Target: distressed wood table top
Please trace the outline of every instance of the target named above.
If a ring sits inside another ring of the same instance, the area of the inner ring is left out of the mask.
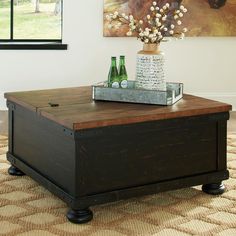
[[[73,130],[77,130],[116,125],[128,124],[151,121],[175,118],[208,114],[215,113],[226,112],[232,109],[231,105],[194,96],[185,94],[182,100],[171,106],[162,106],[111,102],[93,101],[92,98],[92,87],[78,87],[76,88],[67,88],[44,90],[21,92],[6,93],[5,97],[8,101],[13,102],[37,113],[64,126]]]

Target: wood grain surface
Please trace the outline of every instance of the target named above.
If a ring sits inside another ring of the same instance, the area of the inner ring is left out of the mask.
[[[183,99],[177,103],[171,106],[159,106],[153,105],[133,104],[110,102],[100,102],[92,100],[92,91],[91,87],[79,87],[77,88],[70,88],[47,90],[25,92],[7,93],[6,92],[5,97],[7,100],[18,104],[36,112],[41,115],[66,127],[74,130],[78,130],[115,125],[119,125],[143,122],[158,120],[169,119],[181,117],[194,116],[215,113],[225,112],[232,109],[231,105],[198,97],[185,94]],[[55,107],[51,107],[48,103],[54,103],[59,105]]]
[[[50,107],[49,103],[61,103],[58,105],[62,106],[74,104],[91,102],[92,98],[91,94],[92,92],[92,88],[87,86],[85,87],[62,88],[55,89],[41,90],[31,91],[19,92],[5,93],[4,97],[8,100],[16,103],[31,110],[37,111],[38,108],[49,107]]]

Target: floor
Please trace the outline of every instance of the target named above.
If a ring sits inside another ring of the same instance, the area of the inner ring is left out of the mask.
[[[230,120],[228,124],[228,132],[233,133],[231,132],[236,133],[236,111],[233,112],[231,112],[230,116]]]

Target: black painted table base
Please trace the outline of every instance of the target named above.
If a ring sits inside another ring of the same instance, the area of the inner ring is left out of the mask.
[[[87,209],[83,209],[79,210],[75,209],[70,209],[67,214],[67,219],[71,222],[77,224],[81,224],[86,223],[92,220],[93,218],[93,213],[88,207]],[[202,187],[203,192],[213,195],[219,195],[224,193],[225,189],[225,187],[223,183],[221,182],[217,183],[209,184],[204,184]],[[25,175],[24,173],[14,166],[11,166],[8,171],[9,174],[15,176],[21,176]],[[227,176],[227,175],[228,174],[224,175]]]
[[[76,224],[85,223],[93,219],[93,215],[89,207],[95,205],[150,194],[199,185],[203,185],[202,190],[209,194],[221,194],[225,191],[222,181],[229,178],[229,174],[226,164],[226,144],[228,112],[223,112],[161,120],[93,128],[78,130],[69,129],[32,111],[12,102],[8,102],[9,114],[9,150],[6,158],[13,164],[9,169],[9,174],[20,176],[25,174],[31,177],[67,203],[70,209],[67,215],[68,220]]]

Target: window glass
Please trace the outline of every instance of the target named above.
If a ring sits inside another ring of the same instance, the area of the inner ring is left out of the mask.
[[[61,18],[61,0],[15,0],[14,5],[14,26],[13,35],[14,39],[32,40],[39,39],[61,40],[61,23],[62,19]]]
[[[0,39],[10,39],[10,0],[0,0]]]

